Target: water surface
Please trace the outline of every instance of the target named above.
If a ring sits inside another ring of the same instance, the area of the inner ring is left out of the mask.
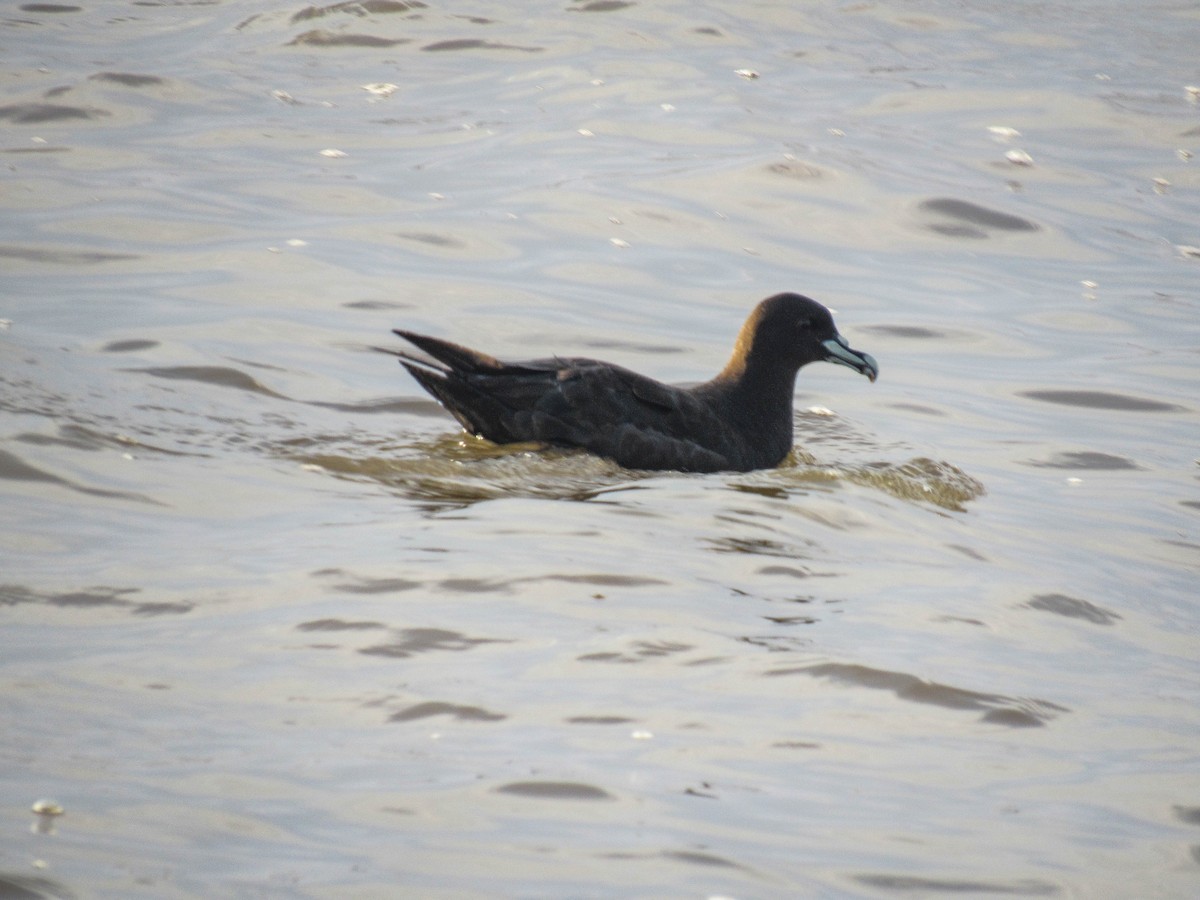
[[[0,572],[1,895],[53,897],[372,896],[487,897],[1194,896],[1200,875],[1198,352],[1200,345],[1199,15],[1191,5],[922,3],[703,4],[564,1],[522,5],[388,1],[276,6],[252,3],[20,4],[0,13],[0,274]],[[382,353],[394,326],[427,331],[504,356],[596,355],[674,382],[711,377],[755,301],[789,288],[831,305],[844,335],[882,364],[876,385],[829,365],[803,371],[796,395],[797,451],[776,471],[704,476],[632,472],[575,452],[496,447],[467,436]]]

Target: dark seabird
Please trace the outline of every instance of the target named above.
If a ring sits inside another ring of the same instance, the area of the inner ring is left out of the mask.
[[[431,360],[396,352],[404,366],[468,431],[497,443],[532,442],[585,449],[631,469],[703,472],[773,468],[786,457],[793,445],[793,393],[797,370],[811,362],[824,361],[847,366],[875,381],[879,366],[870,355],[853,350],[837,330],[829,310],[812,299],[792,293],[781,293],[761,301],[743,324],[728,363],[712,380],[689,388],[669,386],[619,366],[587,358],[557,358],[509,363],[444,340],[397,329],[393,332],[427,353]]]

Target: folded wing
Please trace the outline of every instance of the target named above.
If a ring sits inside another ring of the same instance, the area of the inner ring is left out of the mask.
[[[468,430],[498,443],[532,441],[583,448],[630,468],[663,469],[704,472],[742,468],[738,461],[738,435],[690,391],[665,385],[621,367],[588,359],[552,359],[508,364],[471,349],[435,338],[398,330],[397,334],[429,354],[433,361],[401,354],[403,366]]]

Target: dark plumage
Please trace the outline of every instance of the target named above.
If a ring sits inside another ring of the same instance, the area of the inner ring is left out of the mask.
[[[616,365],[586,358],[554,358],[509,364],[460,345],[398,329],[393,332],[432,356],[432,361],[397,352],[404,367],[469,431],[498,443],[533,442],[582,448],[630,468],[703,472],[767,468],[779,464],[793,447],[793,387],[798,370],[809,362],[826,361],[845,365],[875,380],[879,369],[872,356],[853,350],[838,333],[828,309],[807,297],[785,292],[760,301],[743,325],[728,363],[712,380],[688,389],[669,386]]]

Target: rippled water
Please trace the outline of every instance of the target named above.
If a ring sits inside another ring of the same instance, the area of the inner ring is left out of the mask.
[[[252,2],[21,4],[0,11],[0,284],[0,680],[0,896],[732,897],[973,895],[1193,897],[1200,882],[1199,448],[1200,248],[1200,17],[1193,4],[765,3],[739,7],[598,0],[512,5],[385,0],[276,7]],[[465,436],[378,347],[404,326],[519,359],[552,353],[599,356],[673,382],[711,377],[751,305],[778,289],[807,292],[834,308],[842,333],[882,365],[876,385],[831,365],[804,370],[796,393],[797,450],[778,470],[706,476],[632,472],[579,453],[493,445]]]

